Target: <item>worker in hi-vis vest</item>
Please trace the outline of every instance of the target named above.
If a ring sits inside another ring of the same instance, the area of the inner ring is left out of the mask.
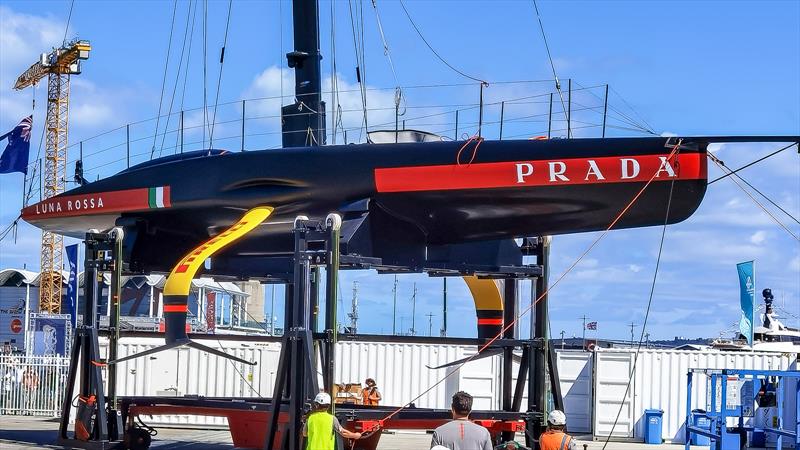
[[[348,431],[341,426],[337,418],[328,412],[331,404],[331,397],[328,393],[322,392],[314,397],[313,406],[313,410],[307,418],[303,428],[303,434],[306,438],[306,450],[335,450],[336,432],[346,439],[361,439],[361,433]]]
[[[561,410],[552,410],[548,416],[548,428],[540,437],[539,442],[541,450],[576,450],[577,446],[573,438],[565,433],[566,423],[566,416]]]

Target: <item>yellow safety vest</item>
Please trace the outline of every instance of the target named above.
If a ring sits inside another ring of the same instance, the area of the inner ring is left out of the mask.
[[[333,425],[334,416],[324,411],[311,413],[307,420],[307,439],[306,450],[335,450],[335,433]]]

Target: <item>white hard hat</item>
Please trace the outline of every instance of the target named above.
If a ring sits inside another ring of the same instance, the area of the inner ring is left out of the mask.
[[[321,392],[316,395],[314,399],[314,403],[316,403],[320,405],[330,405],[331,403],[331,396],[327,393],[325,392]]]
[[[547,420],[549,424],[559,426],[566,425],[566,416],[562,411],[558,410],[553,410],[548,414],[548,418]]]
[[[437,445],[433,447],[432,446],[430,450],[450,450],[449,448],[441,445]]]

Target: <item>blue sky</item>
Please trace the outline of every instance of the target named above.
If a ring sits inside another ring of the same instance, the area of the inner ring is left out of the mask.
[[[657,131],[687,135],[800,134],[800,2],[715,2],[543,1],[539,4],[559,77],[585,87],[608,83]],[[648,330],[652,339],[677,336],[714,336],[730,327],[738,318],[735,262],[756,259],[758,288],[770,287],[788,312],[800,317],[800,247],[728,179],[711,186],[698,212],[684,223],[669,227]],[[91,40],[94,49],[80,76],[73,78],[70,143],[83,141],[88,177],[107,176],[124,167],[124,129],[89,138],[131,122],[133,162],[145,160],[154,146],[162,155],[174,151],[175,132],[153,138],[158,110],[173,6],[171,1],[76,2],[67,35]],[[550,92],[553,83],[497,84],[501,81],[552,79],[531,1],[465,1],[425,2],[409,0],[405,3],[423,33],[440,54],[465,73],[491,82],[485,93],[488,103]],[[582,314],[598,322],[600,336],[627,339],[630,321],[641,325],[652,279],[660,228],[612,232],[550,295],[552,334],[580,335]],[[219,102],[279,96],[292,93],[291,71],[280,70],[291,41],[290,2],[234,1]],[[419,39],[396,1],[376,2],[400,86],[447,84],[439,89],[404,89],[409,126],[454,134],[453,107],[433,105],[473,105],[478,99],[477,84],[458,75],[439,62]],[[0,130],[7,131],[31,111],[32,91],[12,92],[13,80],[43,52],[62,41],[69,7],[68,1],[4,2],[0,6]],[[384,53],[371,2],[363,1],[367,85],[372,89],[368,95],[371,124],[392,121],[394,78]],[[795,150],[788,150],[741,173],[744,177],[798,218],[800,214],[800,158]],[[360,98],[355,78],[355,54],[347,1],[335,3],[336,65],[343,106],[350,141],[358,140]],[[361,331],[391,332],[392,278],[366,272],[342,274],[343,298],[348,306],[353,280],[360,281]],[[441,325],[441,280],[408,275],[399,277],[398,315],[409,328],[413,283],[418,287],[416,329],[427,335],[428,313],[432,313],[434,333]],[[277,146],[278,100],[248,101],[247,149]],[[228,2],[208,1],[208,102],[213,104]],[[16,242],[0,242],[0,267],[38,267],[38,230],[22,224]],[[202,9],[197,14],[182,109],[203,107]],[[184,77],[181,73],[173,102],[172,94],[189,2],[177,2],[175,33],[161,114],[179,110]],[[474,308],[461,280],[448,282],[450,335],[474,335]],[[239,150],[241,102],[219,107],[214,146]],[[588,234],[555,237],[552,249],[553,277],[566,269],[597,235]],[[0,223],[4,226],[19,214],[22,176],[0,175]],[[714,150],[729,167],[737,167],[779,147],[775,144],[725,145]],[[329,86],[331,69],[331,2],[321,1],[323,70]],[[203,146],[201,110],[185,113],[187,147]],[[506,125],[505,135],[525,137],[542,134],[547,124],[522,120]],[[37,88],[32,153],[38,148],[45,103],[45,89]],[[523,102],[506,108],[506,118],[543,113],[547,105]],[[461,112],[459,133],[475,133],[475,109]],[[574,102],[595,107],[599,99],[584,91],[575,95]],[[634,116],[620,98],[613,94],[610,101],[617,111]],[[598,123],[597,115],[585,110],[574,117],[589,123]],[[487,107],[486,122],[497,121],[499,106]],[[800,228],[784,216],[777,216],[798,235]],[[496,137],[497,124],[488,124],[483,134]],[[597,127],[575,132],[580,136],[597,135]],[[631,131],[610,128],[610,135],[633,135]],[[171,116],[168,130],[174,130],[178,116]],[[70,148],[70,161],[77,157],[77,145]],[[798,318],[786,316],[787,322],[798,325]],[[428,119],[411,118],[439,113]],[[711,178],[720,172],[712,166]]]

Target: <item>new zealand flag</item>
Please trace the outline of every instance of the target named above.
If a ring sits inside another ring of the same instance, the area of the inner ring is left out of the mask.
[[[32,116],[28,116],[21,121],[12,131],[0,137],[0,141],[8,137],[8,144],[0,157],[0,173],[6,173],[19,172],[27,174],[27,169],[29,157],[30,142],[32,123]]]

